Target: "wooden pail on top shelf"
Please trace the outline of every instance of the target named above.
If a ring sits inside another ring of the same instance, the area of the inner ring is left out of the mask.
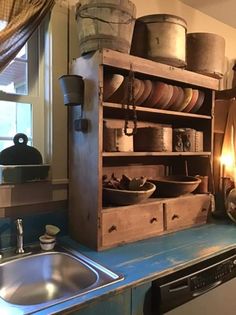
[[[186,37],[187,25],[185,20],[178,16],[167,14],[154,14],[143,16],[137,19],[134,31],[131,52],[134,55],[140,56],[152,60],[173,66],[182,68],[186,66]]]
[[[219,79],[223,77],[224,72],[225,52],[225,39],[217,34],[209,33],[187,33],[186,50],[187,70],[193,71],[199,73],[212,77]]]
[[[111,0],[107,1],[103,0],[99,1],[97,0],[81,0],[76,7],[76,18],[78,25],[78,35],[81,55],[93,51],[103,48],[106,48],[119,51],[125,53],[129,53],[130,51],[131,44],[136,14],[136,7],[130,0]]]

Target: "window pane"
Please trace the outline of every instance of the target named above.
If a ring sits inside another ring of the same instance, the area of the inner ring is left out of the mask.
[[[28,90],[27,67],[27,62],[19,60],[13,60],[7,67],[0,75],[0,90],[1,90],[7,93],[18,94],[26,95],[28,94]]]
[[[0,115],[1,119],[0,130],[0,138],[13,138],[16,133],[25,133],[30,140],[32,137],[32,108],[31,104],[18,103],[12,102],[0,101]]]
[[[0,137],[13,137],[16,132],[16,126],[15,122],[16,114],[16,103],[12,102],[10,102],[0,101],[0,115],[1,119],[0,130]]]
[[[4,149],[13,145],[14,145],[14,142],[13,141],[1,140],[0,141],[0,152]]]
[[[21,59],[26,60],[27,58],[27,44],[24,46],[23,47],[17,55],[16,57],[17,59]]]
[[[17,110],[16,114],[17,120],[16,129],[17,127],[17,133],[23,133],[27,135],[29,137],[27,138],[32,138],[32,121],[31,104],[29,104],[17,103]]]

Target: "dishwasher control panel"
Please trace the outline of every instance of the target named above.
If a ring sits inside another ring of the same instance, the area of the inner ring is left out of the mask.
[[[229,280],[231,278],[236,276],[236,256],[229,259],[214,266],[198,272],[194,275],[190,277],[190,285],[191,291],[199,290],[203,289],[208,286],[215,283],[222,282]]]
[[[236,249],[234,249],[202,261],[196,264],[175,272],[157,280],[153,281],[152,290],[152,303],[154,311],[153,313],[159,315],[169,311],[174,308],[191,300],[219,286],[223,283],[228,281],[231,279],[236,277]]]

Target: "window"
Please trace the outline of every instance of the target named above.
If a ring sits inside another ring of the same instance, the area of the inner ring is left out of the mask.
[[[7,147],[13,145],[13,138],[16,133],[25,133],[28,138],[28,145],[33,145],[39,149],[42,154],[44,154],[43,145],[42,147],[44,133],[42,128],[37,130],[40,126],[40,120],[43,127],[44,97],[44,91],[42,79],[39,60],[43,60],[42,49],[40,42],[40,31],[37,31],[33,36],[10,63],[0,74],[0,116],[1,120],[0,127],[0,151]]]
[[[68,10],[66,7],[56,4],[53,9],[51,15],[47,17],[38,31],[32,37],[27,44],[3,72],[0,73],[0,150],[8,146],[13,145],[12,139],[16,133],[21,132],[25,133],[29,139],[28,144],[37,148],[43,156],[43,162],[51,165],[51,176],[54,183],[67,183],[67,165],[68,161],[67,148],[67,109],[63,102],[63,97],[60,88],[58,78],[62,75],[68,73]],[[0,29],[3,26],[0,20]]]

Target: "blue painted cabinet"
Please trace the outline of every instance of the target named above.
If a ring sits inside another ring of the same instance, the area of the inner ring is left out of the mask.
[[[151,315],[151,281],[137,286],[120,293],[116,294],[103,299],[96,300],[86,305],[79,310],[71,312],[65,313],[72,315]]]
[[[75,315],[131,315],[131,290],[129,289],[121,293],[110,296],[103,299],[95,300],[95,301],[88,304],[79,310],[71,312],[66,313],[66,314]]]
[[[151,303],[151,286],[152,286],[151,282],[147,282],[149,283],[145,283],[132,288],[132,300],[131,315],[150,315],[152,314]]]

